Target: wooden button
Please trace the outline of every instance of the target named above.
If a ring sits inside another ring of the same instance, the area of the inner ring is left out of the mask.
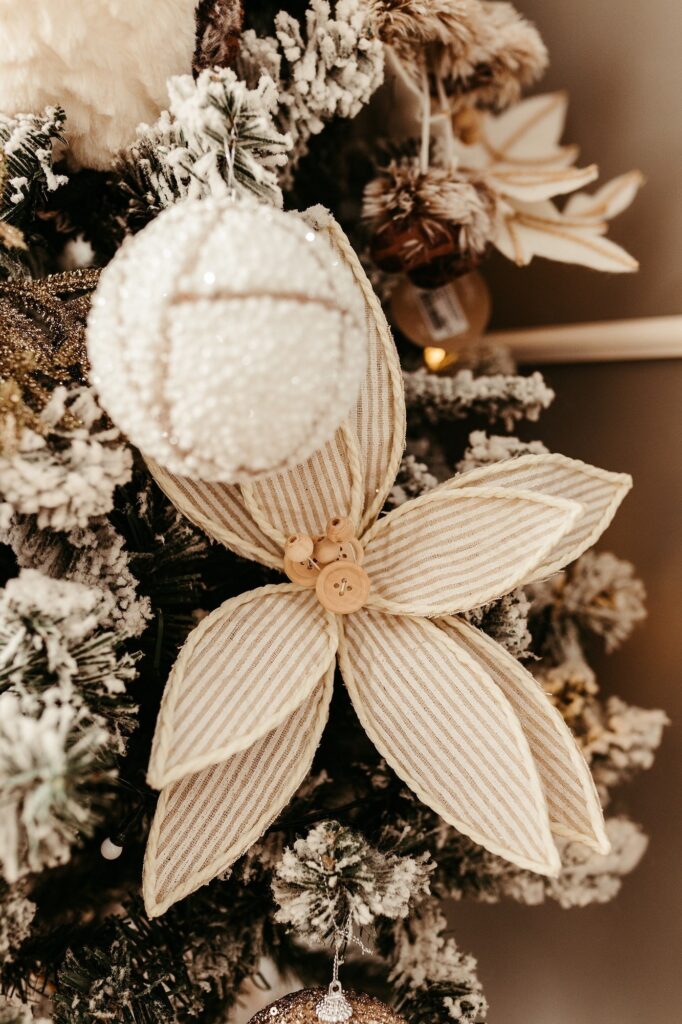
[[[301,562],[308,560],[312,557],[314,545],[312,538],[304,535],[292,535],[287,540],[285,544],[285,556],[292,561]]]
[[[343,562],[347,561],[361,565],[364,559],[364,550],[361,544],[354,536],[340,544],[339,556],[337,560]]]
[[[327,523],[326,535],[332,542],[341,543],[346,541],[353,537],[355,532],[352,521],[347,517],[334,517]]]
[[[313,558],[318,564],[323,566],[333,562],[339,557],[339,544],[334,542],[324,536],[315,542],[313,553]]]
[[[315,587],[319,576],[319,569],[309,560],[299,561],[295,561],[284,556],[284,570],[289,579],[298,584],[311,589]]]
[[[320,571],[316,585],[316,593],[319,601],[326,609],[335,614],[346,614],[354,612],[364,606],[370,591],[370,579],[364,570],[356,563],[336,562],[326,566]]]

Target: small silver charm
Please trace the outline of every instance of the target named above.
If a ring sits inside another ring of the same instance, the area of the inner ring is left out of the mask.
[[[335,980],[330,983],[328,993],[318,1003],[316,1007],[316,1014],[319,1021],[333,1023],[349,1021],[353,1015],[353,1009],[344,994],[340,981]]]

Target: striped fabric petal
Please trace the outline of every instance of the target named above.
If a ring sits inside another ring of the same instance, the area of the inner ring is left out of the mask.
[[[504,695],[516,714],[529,744],[547,801],[552,831],[557,835],[581,842],[601,854],[609,853],[609,842],[606,834],[601,807],[589,768],[559,711],[552,705],[533,676],[499,644],[461,619],[447,618],[437,621],[437,625],[484,670]]]
[[[190,635],[177,660],[167,684],[157,723],[148,773],[148,783],[158,789],[238,753],[275,728],[307,699],[336,656],[337,628],[335,620],[316,599],[313,592],[285,584],[260,588],[229,600],[204,619]]]
[[[322,732],[326,724],[333,685],[334,670],[332,665],[306,701],[276,728],[247,749],[218,764],[166,786],[160,795],[146,850],[143,883],[145,906],[150,917],[160,916],[173,904],[225,871],[262,835],[289,801],[309,770]]]
[[[457,490],[470,487],[512,487],[577,501],[583,506],[583,512],[569,532],[564,535],[549,556],[524,582],[549,576],[576,558],[596,542],[609,525],[622,501],[632,486],[630,475],[609,472],[582,462],[554,453],[535,455],[526,455],[469,471],[444,485],[444,490]]]
[[[244,488],[233,485],[195,481],[173,475],[148,459],[149,468],[162,489],[184,515],[214,538],[241,555],[281,569],[283,539],[291,533],[322,534],[329,518],[350,513],[353,472],[359,475],[360,500],[358,510],[362,528],[377,515],[397,474],[405,438],[405,411],[401,370],[386,318],[357,257],[340,228],[327,212],[317,207],[307,217],[318,230],[326,231],[332,247],[351,269],[364,296],[368,342],[368,365],[356,408],[347,423],[357,449],[354,467],[343,429],[302,465],[255,481],[249,491],[267,525],[257,523],[244,499]]]
[[[260,508],[274,528],[284,536],[294,533],[301,533],[314,536],[323,532],[329,519],[337,515],[347,515],[350,510],[351,482],[346,445],[343,435],[339,430],[332,440],[302,464],[284,472],[256,481],[253,485],[253,494]]]
[[[258,561],[270,567],[282,568],[282,548],[268,537],[264,535],[244,506],[239,486],[198,481],[172,474],[149,458],[146,458],[147,466],[158,485],[175,506],[184,516],[210,536],[241,556]]]
[[[382,507],[398,472],[405,443],[406,418],[402,372],[398,356],[384,312],[355,251],[340,227],[327,211],[321,207],[313,207],[304,216],[319,230],[326,230],[329,242],[351,269],[364,296],[366,307],[366,320],[368,335],[368,364],[355,414],[350,421],[357,435],[363,472],[364,498],[362,531],[372,522]]]
[[[474,608],[502,596],[531,575],[538,564],[542,564],[566,532],[571,529],[582,508],[576,503],[534,492],[492,487],[486,488],[437,489],[401,506],[377,522],[368,535],[364,567],[372,582],[370,603],[393,613],[432,616],[441,616]]]
[[[418,797],[450,824],[493,853],[534,872],[556,876],[561,864],[551,835],[546,801],[527,741],[511,705],[480,664],[428,620],[389,615],[368,608],[348,618],[340,645],[340,666],[359,719],[381,754]]]

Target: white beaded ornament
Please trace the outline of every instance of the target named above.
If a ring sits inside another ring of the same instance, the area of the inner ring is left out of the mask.
[[[247,482],[300,463],[332,437],[356,402],[367,361],[364,301],[351,270],[338,258],[323,235],[308,225],[301,215],[246,201],[204,199],[178,204],[163,212],[139,234],[125,243],[103,273],[94,298],[87,334],[93,381],[110,417],[138,448],[168,470],[195,479],[228,483]]]

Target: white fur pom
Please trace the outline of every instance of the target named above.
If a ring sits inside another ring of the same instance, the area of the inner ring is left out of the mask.
[[[194,41],[196,0],[70,0],[66,4],[49,0],[0,0],[0,22],[2,26],[2,45],[0,49],[0,111],[7,114],[38,111],[47,105],[62,105],[67,115],[68,162],[73,166],[108,168],[117,152],[133,140],[138,123],[153,121],[167,102],[166,79],[172,75],[190,72]]]

